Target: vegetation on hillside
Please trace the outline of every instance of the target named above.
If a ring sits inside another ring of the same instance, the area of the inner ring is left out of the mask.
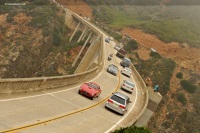
[[[175,132],[182,132],[186,133],[191,132],[200,132],[200,127],[197,125],[200,123],[199,119],[200,117],[199,113],[200,109],[200,97],[198,96],[200,92],[200,75],[191,71],[188,74],[183,68],[178,72],[176,74],[175,71],[176,64],[173,60],[166,58],[162,57],[159,53],[152,51],[149,53],[150,57],[149,59],[145,60],[140,59],[139,54],[138,56],[137,51],[141,48],[140,44],[134,43],[136,41],[134,40],[123,41],[124,42],[126,42],[124,48],[127,48],[130,56],[132,56],[129,58],[135,62],[133,62],[136,68],[144,80],[147,79],[151,79],[151,82],[146,82],[146,85],[153,87],[156,85],[160,86],[159,92],[162,94],[163,98],[156,112],[154,117],[150,121],[148,128],[154,132],[161,132],[165,133],[166,131]],[[174,73],[176,76],[178,84],[177,88],[172,88],[171,79]],[[189,75],[190,78],[186,78],[186,74]],[[134,47],[138,45],[138,49]],[[164,107],[164,112],[163,110]]]
[[[75,56],[79,49],[81,48],[78,46],[83,44],[82,42],[78,43],[73,41],[70,44],[68,41],[71,30],[65,25],[64,15],[64,11],[49,1],[39,0],[17,0],[13,3],[25,3],[27,4],[22,6],[18,5],[4,5],[4,3],[12,3],[11,1],[7,0],[2,0],[0,6],[0,16],[7,19],[2,19],[2,23],[0,26],[1,56],[0,61],[0,78],[20,78],[40,76],[56,76],[66,74],[72,74],[76,68],[70,68],[73,61],[72,56]],[[80,35],[82,33],[77,33],[75,36]],[[70,50],[75,48],[74,53]]]
[[[95,21],[103,23],[104,26],[110,27],[118,31],[125,27],[139,28],[148,33],[154,34],[158,37],[163,41],[168,42],[176,41],[182,43],[187,43],[192,46],[196,47],[200,47],[200,39],[199,37],[200,33],[200,29],[199,25],[200,21],[200,4],[196,6],[191,6],[193,5],[189,3],[200,3],[200,2],[196,0],[187,2],[186,1],[173,0],[166,4],[169,6],[160,5],[160,1],[155,0],[145,1],[131,0],[133,1],[120,1],[122,0],[114,1],[113,0],[107,1],[102,1],[100,2],[92,0],[87,0],[87,2],[91,4],[94,8],[93,13]],[[186,7],[182,5],[186,5],[188,4],[191,5]],[[170,6],[174,4],[176,6]]]
[[[200,5],[200,1],[198,0],[189,0],[191,1],[185,0],[171,0],[167,1],[159,0],[108,0],[110,1],[106,0],[100,0],[102,1],[93,0],[84,0],[88,3],[92,5],[123,5],[121,4],[126,5],[160,5],[161,3],[169,5]]]
[[[140,59],[136,49],[133,48],[135,43],[125,42],[125,49],[129,52],[130,58],[134,62],[135,66],[143,78],[144,79],[151,79],[152,83],[146,85],[152,85],[152,87],[158,83],[160,87],[159,92],[164,96],[154,116],[148,126],[153,132],[173,132],[177,133],[182,132],[186,133],[191,132],[195,133],[200,131],[199,123],[200,117],[200,99],[199,95],[200,89],[199,74],[194,74],[194,72],[185,70],[182,67],[179,73],[174,72],[175,68],[177,67],[174,61],[163,57],[158,52],[151,52],[149,60],[144,60]],[[133,1],[114,1],[116,2],[110,1],[102,1],[98,4],[94,2],[90,4],[94,7],[94,17],[95,19],[101,27],[107,27],[111,31],[117,31],[116,33],[125,27],[138,28],[148,33],[155,34],[161,41],[168,42],[176,41],[180,43],[185,43],[194,47],[200,47],[200,25],[199,27],[200,19],[200,5],[198,0],[189,1],[185,0],[172,0],[167,3],[163,3],[163,5],[156,6],[156,3],[148,4],[133,4]],[[172,77],[174,73],[175,73],[177,81],[175,88],[171,83]],[[182,5],[191,5],[189,6],[184,6]],[[118,41],[122,41],[120,38]],[[86,0],[89,1],[93,0]]]
[[[110,1],[103,0],[99,1],[91,0],[86,0],[93,8],[94,21],[98,22],[97,24],[105,30],[118,33],[122,29],[125,27],[137,28],[141,29],[145,32],[155,35],[161,40],[165,42],[171,42],[176,41],[180,43],[184,43],[194,47],[200,47],[200,25],[199,27],[200,19],[200,0],[172,0],[168,1],[150,0],[131,0],[127,1],[121,0],[108,0]],[[159,92],[164,96],[156,112],[148,126],[153,132],[163,132],[161,133],[172,132],[177,133],[182,132],[187,133],[189,132],[196,133],[200,131],[199,123],[200,117],[200,97],[198,96],[200,92],[200,75],[194,72],[186,70],[178,65],[173,60],[162,57],[158,52],[150,52],[150,58],[146,60],[143,60],[139,57],[135,43],[126,42],[124,47],[129,53],[131,61],[134,61],[135,66],[143,78],[144,79],[151,79],[151,84],[146,83],[152,87],[157,84],[160,86]],[[180,67],[180,71],[176,73],[176,67]],[[119,37],[118,41],[122,41]],[[171,80],[175,77],[174,81]]]
[[[139,60],[139,61],[138,65],[135,65],[137,70],[138,70],[143,77],[144,79],[148,77],[150,77],[152,79],[153,85],[154,86],[158,84],[160,87],[160,91],[162,95],[166,95],[170,88],[170,80],[173,74],[175,67],[175,62],[173,60],[164,58],[165,57],[157,56],[152,56],[152,58],[148,60],[144,61],[145,60]]]
[[[149,129],[142,127],[131,126],[129,127],[125,127],[118,129],[113,132],[110,133],[151,133]]]

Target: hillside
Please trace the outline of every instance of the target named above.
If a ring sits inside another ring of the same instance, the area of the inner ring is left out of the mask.
[[[100,27],[120,41],[127,43],[129,41],[124,35],[128,35],[133,39],[137,41],[139,48],[131,50],[129,55],[131,59],[147,84],[152,87],[156,84],[160,84],[160,92],[163,96],[163,99],[148,126],[153,132],[163,133],[172,132],[177,133],[181,132],[185,133],[192,132],[200,132],[199,125],[200,114],[199,116],[200,101],[199,97],[200,91],[199,87],[200,83],[200,49],[198,48],[200,45],[198,25],[200,19],[198,18],[198,6],[193,7],[191,6],[186,9],[181,5],[192,5],[196,2],[198,3],[199,1],[183,1],[173,0],[175,1],[163,1],[158,3],[163,5],[160,7],[147,7],[136,6],[128,0],[128,4],[121,0],[109,1],[102,1],[99,3],[93,0],[85,0],[93,9],[93,17],[94,21],[97,21]],[[149,48],[154,48],[159,54],[154,55]],[[172,5],[180,5],[167,7],[163,4]],[[124,4],[125,7],[121,6]]]
[[[0,17],[0,78],[23,78],[43,76],[55,76],[67,74],[72,74],[74,70],[71,65],[77,54],[81,46],[75,42],[68,43],[71,31],[64,23],[64,12],[56,7],[55,5],[48,1],[33,0],[27,1],[26,6],[15,6],[3,5],[1,0]]]
[[[147,1],[135,0],[127,1],[121,0],[99,1],[99,3],[95,0],[76,1],[58,0],[61,3],[80,15],[92,18],[93,22],[97,21],[100,27],[120,41],[124,41],[127,47],[129,40],[123,35],[127,34],[138,43],[139,48],[130,50],[129,56],[140,73],[148,86],[160,85],[160,92],[163,96],[163,100],[156,111],[148,126],[153,132],[160,133],[165,133],[170,132],[177,133],[181,132],[186,133],[196,133],[200,131],[200,112],[200,101],[199,97],[200,93],[200,58],[199,51],[200,42],[199,37],[200,33],[199,26],[199,6],[194,7],[190,6],[186,8],[181,5],[198,5],[199,0],[194,0],[188,3],[188,0],[164,0],[160,1],[154,0]],[[1,78],[20,77],[52,76],[57,75],[61,75],[73,73],[74,68],[69,67],[81,46],[74,42],[68,45],[66,44],[71,32],[67,27],[63,27],[63,12],[50,3],[42,1],[43,5],[38,6],[38,0],[32,0],[31,6],[21,7],[15,7],[1,6],[0,11],[0,74]],[[154,48],[158,53],[153,53],[149,48]],[[153,8],[152,5],[160,5]],[[165,6],[167,5],[179,5],[177,6]]]

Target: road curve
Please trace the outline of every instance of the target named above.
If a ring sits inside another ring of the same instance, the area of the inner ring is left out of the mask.
[[[102,94],[98,98],[91,100],[78,94],[79,85],[74,86],[70,88],[61,88],[53,90],[31,93],[33,94],[25,94],[15,95],[8,97],[2,97],[0,100],[0,105],[1,109],[0,114],[0,132],[11,132],[34,133],[36,132],[61,133],[71,132],[76,133],[81,133],[79,132],[86,133],[96,133],[109,132],[109,131],[119,127],[128,125],[139,112],[143,106],[143,98],[142,91],[137,82],[136,84],[136,88],[133,93],[134,94],[129,94],[121,90],[120,87],[124,79],[129,79],[118,72],[118,76],[114,76],[106,72],[107,66],[110,64],[117,64],[120,71],[123,68],[119,65],[120,59],[116,57],[111,61],[107,61],[107,56],[111,53],[116,53],[113,44],[104,42],[105,55],[104,64],[105,64],[102,71],[93,81],[99,84],[102,90]],[[127,113],[123,116],[104,108],[105,100],[115,91],[119,91],[129,96],[132,102]],[[103,35],[103,41],[106,37],[106,35]],[[134,76],[130,78],[134,81]]]

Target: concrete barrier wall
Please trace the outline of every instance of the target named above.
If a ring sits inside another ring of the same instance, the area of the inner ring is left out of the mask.
[[[100,54],[101,57],[100,58],[98,66],[86,72],[81,73],[72,75],[60,76],[48,77],[28,78],[7,79],[0,79],[0,94],[9,94],[13,93],[26,92],[42,90],[55,88],[65,86],[74,84],[86,81],[98,75],[98,74],[102,69],[104,64],[103,59],[104,54],[103,53],[103,42],[101,38],[101,45],[98,47],[101,49]],[[82,21],[80,17],[69,10],[67,9],[64,10],[69,13],[66,13],[66,21],[68,21],[70,22],[65,24],[70,25],[73,21],[74,17],[76,17],[76,20]],[[91,28],[96,32],[100,34],[96,29],[88,24],[86,23],[88,22],[83,21],[85,25],[86,25]],[[62,8],[64,7],[58,4],[58,6],[62,7]]]
[[[131,68],[133,73],[135,74],[133,75],[137,78],[134,78],[139,85],[138,86],[137,85],[138,89],[142,89],[143,101],[143,106],[141,110],[133,119],[129,124],[129,126],[130,126],[136,123],[139,118],[140,120],[140,118],[143,114],[147,107],[149,98],[148,91],[146,85],[144,81],[138,72],[133,65],[132,63],[130,67]]]
[[[10,79],[1,79],[0,82],[0,94],[8,94],[13,93],[26,92],[42,90],[65,86],[83,82],[94,77],[95,76],[100,72],[100,67],[96,67],[96,68],[86,72],[74,75],[59,76],[49,77],[30,78],[26,78]]]
[[[138,86],[141,90],[142,88],[143,102],[143,107],[140,112],[139,112],[137,116],[136,115],[128,125],[129,126],[130,126],[137,122],[137,120],[139,120],[141,116],[142,116],[146,109],[148,104],[149,98],[148,90],[147,89],[146,85],[144,81],[138,72],[133,65],[132,63],[130,67],[131,68],[136,78],[134,79],[138,81],[135,82],[139,83],[139,86]],[[108,34],[100,28],[99,29],[108,36],[111,36]],[[97,25],[96,27],[98,27]]]

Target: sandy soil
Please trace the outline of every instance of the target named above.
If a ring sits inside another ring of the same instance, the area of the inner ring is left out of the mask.
[[[142,32],[142,30],[137,29],[125,28],[122,30],[122,34],[127,34],[134,39],[140,44],[145,47],[146,47],[148,51],[151,48],[155,49],[158,53],[165,57],[173,59],[177,64],[184,68],[193,70],[194,71],[198,73],[200,73],[200,49],[192,48],[188,47],[187,45],[183,45],[176,42],[167,43],[163,42],[156,37],[156,36]],[[147,52],[143,50],[143,51],[141,55],[141,51],[140,50],[140,55],[144,56],[149,53]]]
[[[67,7],[67,8],[80,15],[80,16],[87,17],[91,18],[92,16],[92,9],[88,4],[81,0],[57,0],[57,2]]]

